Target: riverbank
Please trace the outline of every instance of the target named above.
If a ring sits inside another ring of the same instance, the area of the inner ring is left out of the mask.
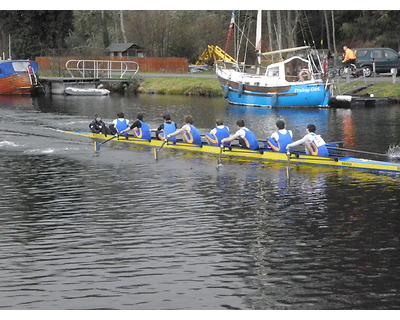
[[[129,79],[92,79],[95,85],[101,84],[105,88],[113,92],[118,92],[124,94],[153,94],[176,95],[218,97],[223,97],[224,95],[219,82],[215,74],[210,73],[194,74],[176,74],[154,73],[142,73],[136,77]],[[400,86],[397,84],[392,84],[392,77],[381,76],[374,78],[368,78],[347,83],[343,79],[332,81],[332,96],[342,95],[365,96],[372,96],[376,98],[386,98],[394,102],[400,102]],[[79,79],[72,78],[52,77],[41,77],[41,82],[44,83],[48,80],[54,82],[79,82]]]

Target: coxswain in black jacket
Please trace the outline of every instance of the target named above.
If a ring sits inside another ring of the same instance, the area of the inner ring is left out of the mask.
[[[89,128],[91,129],[92,133],[102,133],[106,135],[111,133],[109,129],[106,125],[102,120],[102,119],[99,115],[95,115],[95,119],[89,124]]]

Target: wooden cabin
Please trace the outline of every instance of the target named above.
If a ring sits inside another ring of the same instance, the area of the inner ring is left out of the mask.
[[[106,52],[108,52],[109,56],[113,58],[114,57],[145,57],[145,48],[142,47],[133,43],[112,43],[111,45],[106,48]]]

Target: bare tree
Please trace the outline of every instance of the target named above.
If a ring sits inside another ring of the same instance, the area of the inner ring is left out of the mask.
[[[335,51],[333,51],[336,55],[336,40],[335,27],[335,23],[334,12],[332,9],[331,13],[332,17],[332,30],[333,46],[333,50]]]
[[[123,12],[125,11],[121,10],[120,11],[120,26],[123,39],[124,44],[125,43],[129,42],[127,40],[124,24],[124,17]]]
[[[283,22],[286,26],[287,45],[289,48],[294,47],[296,47],[296,41],[299,16],[299,12],[297,10],[295,11],[289,11],[291,10],[287,11],[287,16],[286,21]]]
[[[326,27],[327,42],[328,46],[328,50],[331,51],[332,51],[331,44],[330,35],[331,37],[330,32],[329,21],[328,19],[327,12],[328,11],[324,10],[324,15]]]
[[[277,24],[276,36],[278,48],[280,51],[282,48],[282,26],[281,11],[279,10],[277,10],[277,14],[276,18]]]

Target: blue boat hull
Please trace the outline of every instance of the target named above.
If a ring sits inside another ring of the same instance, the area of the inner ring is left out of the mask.
[[[330,89],[321,81],[320,83],[306,84],[299,84],[288,86],[288,90],[285,92],[269,92],[267,87],[262,88],[262,87],[257,88],[257,91],[252,90],[253,86],[250,88],[246,88],[246,85],[239,84],[237,88],[233,88],[228,84],[221,84],[225,97],[231,104],[268,107],[328,107],[330,96]]]

